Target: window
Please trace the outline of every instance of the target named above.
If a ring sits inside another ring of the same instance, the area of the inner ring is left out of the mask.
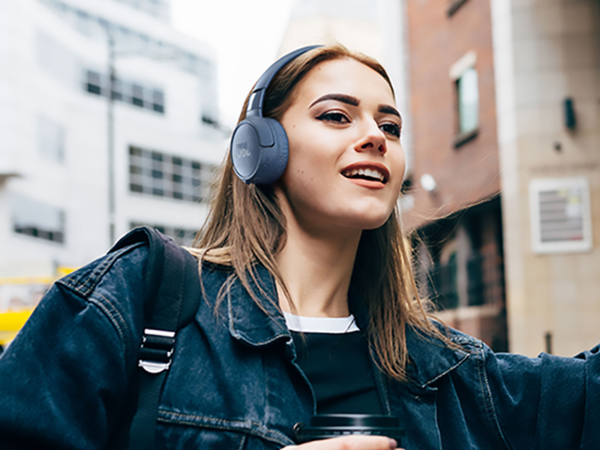
[[[478,75],[475,68],[476,60],[476,52],[470,51],[453,64],[450,70],[450,77],[454,84],[455,93],[456,127],[456,134],[454,140],[454,146],[458,147],[471,140],[477,135],[479,126],[479,104]]]
[[[139,108],[151,110],[161,114],[165,114],[165,98],[164,91],[158,88],[150,87],[137,82],[131,82],[116,78],[113,83],[113,87],[111,95],[113,100],[133,105]],[[100,96],[106,96],[109,89],[109,81],[108,76],[92,70],[86,70],[85,74],[84,89],[88,93]]]
[[[100,74],[96,72],[88,70],[86,73],[86,80],[85,87],[87,92],[98,95],[101,95],[102,91],[102,82]]]
[[[429,284],[428,288],[431,300],[441,309],[453,309],[459,307],[459,301],[457,281],[457,255],[454,251],[449,257],[447,261],[437,261],[429,268],[427,276]]]
[[[144,223],[140,221],[141,222],[131,222],[130,225],[131,229],[141,226],[145,225],[155,229],[172,238],[176,242],[180,245],[186,246],[190,246],[192,245],[198,230],[181,227],[170,226]]]
[[[144,88],[138,84],[133,84],[132,87],[132,104],[139,107],[144,107]]]
[[[40,152],[45,158],[58,162],[62,162],[64,159],[65,133],[65,128],[53,120],[43,115],[39,114],[37,117],[37,134],[38,148]]]
[[[459,133],[464,134],[474,131],[478,128],[478,102],[479,102],[477,73],[475,69],[471,67],[464,72],[456,82],[458,103]]]
[[[173,49],[173,54],[185,54],[187,50],[173,44],[167,44],[146,34],[109,21],[102,17],[97,16],[67,4],[59,0],[39,0],[49,7],[82,34],[105,40],[105,34],[103,30],[109,27],[113,29],[117,47],[152,57],[152,53],[157,49],[168,47]],[[200,56],[186,53],[186,57],[173,59],[172,64],[187,72],[197,75],[206,80],[211,80],[214,75],[214,67],[210,61]],[[168,20],[169,14],[168,0],[117,0],[143,11],[149,12],[155,17]],[[54,63],[59,68],[65,64]],[[51,61],[57,58],[47,57]]]
[[[152,106],[153,110],[160,113],[164,113],[164,94],[162,91],[158,90],[155,89],[152,94],[153,96],[152,101]]]
[[[584,252],[592,249],[592,232],[589,193],[589,185],[586,177],[578,178],[552,179],[535,179],[530,182],[530,202],[532,245],[534,253]]]
[[[19,196],[15,196],[12,201],[13,223],[13,229],[16,233],[59,243],[63,243],[65,234],[65,219],[63,211],[52,206],[43,203]]]
[[[131,146],[129,150],[129,161],[130,191],[160,197],[165,197],[183,201],[202,202],[207,200],[212,180],[216,171],[217,166],[209,163],[203,163],[189,159]]]

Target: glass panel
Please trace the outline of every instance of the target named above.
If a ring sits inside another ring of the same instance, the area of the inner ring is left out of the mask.
[[[101,95],[101,78],[99,73],[92,71],[87,71],[87,77],[86,75],[87,80],[86,87],[87,92],[92,93],[97,95]]]
[[[131,146],[129,150],[129,174],[130,191],[147,193],[156,196],[163,196],[186,201],[204,201],[209,187],[216,172],[216,165],[205,163],[185,158],[165,154],[156,151],[146,150]]]
[[[142,86],[133,83],[132,88],[132,103],[136,106],[143,107],[144,105],[144,90]]]
[[[458,86],[459,127],[460,133],[466,133],[475,130],[478,126],[478,83],[477,72],[473,67],[464,72],[457,82]]]
[[[19,196],[15,196],[12,201],[13,229],[16,233],[27,235],[42,239],[61,243],[64,242],[65,224],[64,212],[58,208],[33,200]]]

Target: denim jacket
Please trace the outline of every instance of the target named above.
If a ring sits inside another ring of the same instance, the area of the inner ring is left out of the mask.
[[[51,288],[21,332],[0,359],[0,449],[112,449],[123,447],[112,439],[130,419],[128,406],[143,326],[142,302],[147,248],[140,244],[112,253],[62,279]],[[374,370],[380,398],[386,413],[399,417],[406,431],[404,449],[600,449],[600,358],[597,347],[572,359],[545,355],[534,359],[512,354],[495,354],[478,340],[450,329],[450,336],[459,348],[450,348],[407,329],[407,341],[410,358],[410,382],[400,383]],[[194,321],[178,333],[174,359],[162,392],[157,429],[157,449],[276,449],[292,444],[292,428],[296,422],[306,422],[315,411],[315,398],[310,384],[295,361],[296,351],[282,315],[267,298],[277,299],[273,280],[264,268],[257,268],[263,291],[253,286],[266,311],[260,308],[238,281],[229,282],[232,269],[206,263],[201,270],[205,293]],[[214,304],[221,288],[226,294],[215,312]],[[365,317],[358,312],[357,321],[364,326]]]

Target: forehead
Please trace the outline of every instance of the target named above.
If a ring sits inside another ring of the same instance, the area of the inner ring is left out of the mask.
[[[304,100],[308,101],[328,93],[339,93],[354,96],[362,102],[372,101],[378,104],[395,105],[394,95],[388,82],[377,72],[365,64],[351,58],[346,58],[326,61],[320,63],[311,69],[297,86],[295,96],[298,101]]]

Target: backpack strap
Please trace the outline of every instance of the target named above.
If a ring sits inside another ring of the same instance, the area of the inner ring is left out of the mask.
[[[152,450],[155,446],[159,398],[174,353],[177,331],[192,321],[198,309],[201,295],[198,264],[195,258],[169,238],[157,231],[148,227],[140,227],[133,230],[117,242],[111,251],[140,242],[147,242],[149,247],[147,267],[145,275],[144,306],[145,326],[138,358],[139,394],[138,404],[129,433],[129,450]]]

